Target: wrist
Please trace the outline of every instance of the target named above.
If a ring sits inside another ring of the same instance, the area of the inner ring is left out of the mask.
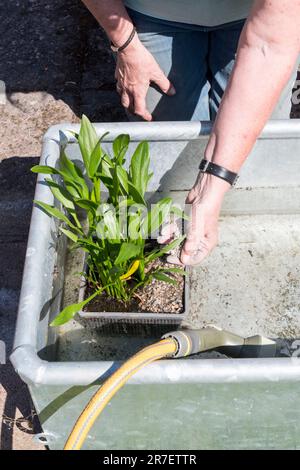
[[[137,51],[140,47],[142,43],[140,41],[137,33],[135,33],[134,37],[124,50],[123,50],[117,53],[121,56],[128,56]]]
[[[200,172],[196,183],[195,187],[202,201],[208,202],[214,204],[212,205],[220,206],[222,203],[226,193],[232,187],[229,183],[213,175]]]
[[[109,38],[112,44],[117,48],[119,48],[123,46],[126,42],[130,36],[134,27],[133,23],[130,21],[124,21],[118,26],[117,30],[111,31],[112,32],[107,32]]]
[[[220,165],[215,163],[215,161],[208,160],[206,159],[202,159],[199,166],[199,170],[203,173],[212,175],[216,177],[229,183],[231,185],[229,186],[234,186],[236,183],[238,179],[238,174],[229,170],[223,166]]]
[[[238,159],[234,158],[227,153],[224,153],[224,145],[221,145],[220,138],[218,139],[215,132],[213,131],[210,136],[209,140],[204,153],[204,159],[210,161],[215,164],[225,168],[229,171],[238,174],[240,169],[240,163]]]

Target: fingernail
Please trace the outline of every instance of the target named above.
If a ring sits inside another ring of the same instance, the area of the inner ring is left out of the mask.
[[[168,95],[172,96],[176,94],[176,91],[173,85],[172,84],[168,92]]]

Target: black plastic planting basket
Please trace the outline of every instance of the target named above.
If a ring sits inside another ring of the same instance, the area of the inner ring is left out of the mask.
[[[184,278],[184,285],[183,312],[175,314],[171,313],[129,312],[90,312],[80,311],[78,315],[80,323],[89,328],[95,328],[100,329],[106,333],[117,334],[122,333],[143,334],[157,334],[164,333],[172,328],[175,329],[179,328],[187,318],[189,301],[189,274],[187,270],[187,274]],[[79,302],[83,301],[85,294],[86,284],[83,277],[79,293]]]

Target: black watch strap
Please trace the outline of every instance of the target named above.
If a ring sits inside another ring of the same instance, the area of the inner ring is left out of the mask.
[[[199,169],[201,172],[211,174],[226,181],[232,186],[234,186],[238,179],[238,174],[230,171],[223,167],[209,161],[205,159],[203,159],[200,164]]]

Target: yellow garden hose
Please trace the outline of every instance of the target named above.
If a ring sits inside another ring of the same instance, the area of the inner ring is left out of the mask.
[[[129,379],[134,374],[143,367],[151,363],[164,357],[169,357],[178,358],[221,347],[225,348],[231,357],[273,357],[276,353],[276,342],[267,338],[258,335],[246,338],[215,327],[208,327],[198,330],[179,330],[170,332],[164,335],[162,340],[147,347],[137,353],[125,363],[107,379],[98,391],[94,395],[76,422],[74,427],[65,445],[64,450],[80,450],[93,424],[110,400],[115,394]]]
[[[64,450],[80,450],[93,424],[110,400],[115,394],[129,379],[133,375],[139,370],[152,362],[167,356],[174,356],[178,348],[177,340],[169,337],[143,349],[132,357],[107,379],[98,391],[93,396],[86,407],[77,420],[71,433],[65,445]]]

